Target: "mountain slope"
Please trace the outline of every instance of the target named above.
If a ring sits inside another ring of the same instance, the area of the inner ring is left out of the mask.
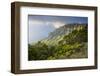
[[[87,30],[87,26],[85,26],[80,29],[73,30],[72,32],[67,35],[65,35],[61,41],[60,40],[58,45],[57,47],[56,45],[57,49],[56,53],[52,56],[51,56],[47,59],[64,59],[69,58],[67,59],[72,58],[87,58],[88,56],[87,50],[88,48],[88,43],[87,45],[88,40],[87,35],[88,37],[87,33],[88,35]]]
[[[51,33],[50,33],[48,37],[43,40],[39,41],[35,44],[33,45],[29,45],[28,48],[28,55],[29,60],[48,60],[63,59],[70,59],[83,58],[87,58],[88,56],[88,50],[87,52],[88,46],[88,36],[87,38],[88,34],[87,25],[83,24],[85,25],[76,24],[78,25],[73,24],[71,27],[71,25],[69,26],[66,25],[66,26],[61,27],[57,29]],[[59,32],[64,31],[61,33]],[[65,32],[64,30],[65,28]]]
[[[85,26],[87,25],[85,24],[69,24],[65,25],[57,29],[50,33],[48,37],[40,41],[47,44],[48,45],[57,45],[59,41],[61,41],[65,35],[67,35],[73,31],[73,30],[77,29],[77,30],[81,29]]]

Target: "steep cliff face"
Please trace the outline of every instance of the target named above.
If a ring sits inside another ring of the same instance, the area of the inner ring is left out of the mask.
[[[67,24],[63,26],[59,28],[58,28],[52,32],[50,33],[48,37],[40,41],[46,43],[48,46],[48,44],[51,45],[57,45],[59,41],[63,39],[64,36],[69,34],[70,33],[74,30],[77,29],[77,30],[81,29],[87,25],[88,24]]]

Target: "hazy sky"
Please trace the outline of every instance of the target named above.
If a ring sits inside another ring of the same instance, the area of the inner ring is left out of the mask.
[[[29,38],[28,36],[29,42],[30,43],[36,42],[48,36],[48,34],[57,28],[58,28],[65,25],[65,24],[76,23],[88,23],[88,18],[86,17],[78,17],[64,16],[50,16],[36,15],[29,15],[28,18],[28,24],[29,30],[28,28],[29,32],[29,36],[28,34]]]

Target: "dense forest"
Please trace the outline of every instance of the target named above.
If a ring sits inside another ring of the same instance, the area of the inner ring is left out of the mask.
[[[28,44],[28,60],[47,60],[62,59],[67,59],[82,58],[87,58],[88,56],[87,51],[88,43],[87,45],[88,40],[87,38],[88,34],[87,25],[85,24],[80,27],[78,27],[72,30],[68,33],[68,31],[61,33],[59,33],[62,32],[62,30],[66,30],[68,29],[65,29],[69,27],[64,28],[66,27],[61,27],[61,28],[56,30],[56,31],[56,33],[57,34],[53,35],[55,32],[55,31],[51,33],[53,33],[52,35],[54,36],[50,36],[49,38],[42,40],[41,40],[34,44]],[[57,31],[61,31],[59,32],[57,32]]]

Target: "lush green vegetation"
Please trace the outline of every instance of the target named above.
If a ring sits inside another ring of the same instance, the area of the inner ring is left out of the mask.
[[[88,48],[87,44],[88,40],[87,39],[87,26],[84,26],[80,29],[76,29],[72,31],[72,32],[67,35],[62,36],[62,38],[61,37],[58,38],[59,40],[55,45],[48,45],[49,41],[46,45],[46,42],[40,41],[39,40],[36,44],[32,45],[29,44],[28,48],[29,50],[28,52],[29,60],[47,60],[58,59],[62,59],[77,58],[87,58],[87,46]],[[60,38],[61,38],[60,40],[59,38]]]

